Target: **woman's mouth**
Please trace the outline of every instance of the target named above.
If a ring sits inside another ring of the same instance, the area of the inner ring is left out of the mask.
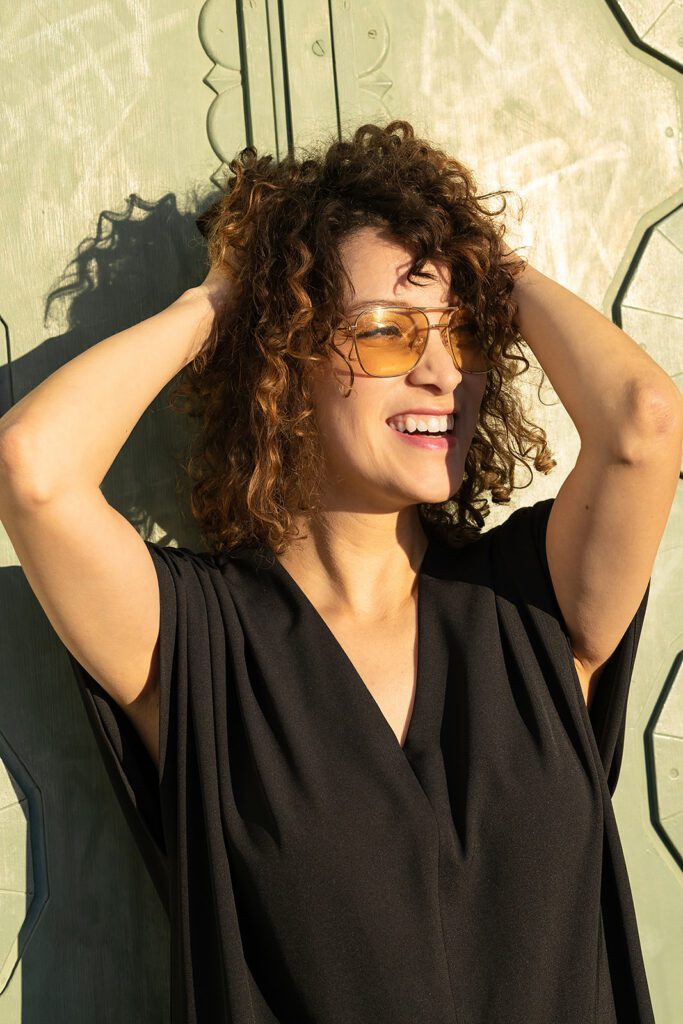
[[[457,443],[455,424],[456,417],[451,413],[443,416],[424,419],[408,416],[395,417],[386,423],[389,429],[400,439],[412,445],[423,449],[440,451],[447,450]],[[435,429],[424,429],[430,427]]]

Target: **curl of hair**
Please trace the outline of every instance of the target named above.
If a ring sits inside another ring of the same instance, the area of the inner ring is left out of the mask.
[[[507,189],[479,196],[475,177],[467,167],[416,135],[410,123],[396,119],[385,127],[365,123],[347,140],[335,141],[325,150],[297,159],[290,153],[279,163],[248,145],[229,164],[230,175],[218,199],[196,222],[207,240],[210,266],[221,266],[231,279],[230,299],[216,317],[208,337],[173,387],[170,404],[196,421],[183,464],[191,482],[191,510],[207,548],[215,552],[265,544],[280,555],[300,532],[295,518],[309,519],[322,512],[319,488],[323,475],[323,459],[312,400],[311,379],[316,366],[330,358],[329,340],[343,316],[343,280],[349,281],[339,255],[340,240],[362,226],[384,227],[414,256],[407,280],[422,276],[427,260],[441,260],[450,268],[452,288],[476,325],[477,335],[491,362],[478,420],[459,489],[445,502],[418,505],[423,527],[456,548],[477,538],[490,510],[484,492],[496,503],[507,503],[514,488],[515,463],[532,458],[535,469],[547,474],[556,465],[542,429],[526,420],[514,378],[530,369],[513,319],[518,309],[511,295],[516,277],[526,262],[501,244],[506,229],[493,220],[505,210]],[[492,214],[482,202],[500,196],[502,207]]]

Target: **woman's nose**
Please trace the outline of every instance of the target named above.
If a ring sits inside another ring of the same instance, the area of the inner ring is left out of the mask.
[[[412,373],[419,373],[420,369],[428,369],[436,361],[439,367],[435,367],[440,376],[444,371],[450,379],[456,382],[462,378],[462,372],[458,365],[449,340],[447,325],[437,323],[430,324],[427,330],[427,343],[422,357]],[[439,333],[439,337],[435,339],[432,332],[435,328]],[[440,351],[445,348],[445,352]]]

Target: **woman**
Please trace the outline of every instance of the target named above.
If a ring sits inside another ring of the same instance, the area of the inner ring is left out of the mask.
[[[631,339],[592,308],[512,253],[478,195],[472,173],[400,122],[363,128],[314,159],[273,162],[245,149],[220,200],[200,219],[212,267],[205,281],[157,315],[99,344],[62,367],[15,406],[0,424],[4,486],[0,512],[28,579],[67,650],[106,762],[170,913],[173,1022],[364,1024],[570,1024],[653,1020],[630,889],[611,803],[621,760],[627,692],[649,592],[650,571],[673,502],[683,437],[681,400],[665,373]],[[163,385],[183,369],[175,395],[198,421],[186,465],[193,482],[192,509],[208,549],[200,552],[146,542],[105,501],[98,487],[135,423]],[[525,420],[514,379],[527,342],[580,432],[581,455],[556,496],[516,510],[501,525],[481,533],[488,501],[506,502],[514,489],[514,466],[533,450],[536,469],[552,468],[543,432]]]

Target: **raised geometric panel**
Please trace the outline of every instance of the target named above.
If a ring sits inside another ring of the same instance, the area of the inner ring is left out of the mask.
[[[683,279],[683,207],[678,207],[647,230],[638,248],[631,267],[626,275],[613,311],[613,318],[667,373],[683,395],[683,291],[680,284]]]
[[[7,985],[37,922],[48,896],[42,805],[40,793],[24,764],[0,731],[0,995]]]
[[[344,127],[353,122],[389,120],[392,115],[388,94],[394,84],[392,76],[386,68],[392,42],[390,28],[386,17],[378,3],[367,3],[353,8],[350,0],[331,0],[335,48],[335,67],[341,122]]]
[[[282,25],[286,51],[287,87],[291,133],[290,145],[297,152],[311,144],[316,145],[322,135],[329,137],[338,135],[338,108],[335,85],[335,68],[337,56],[333,43],[333,36],[328,0],[307,0],[307,3],[283,3],[280,8],[283,14]]]
[[[652,818],[666,845],[683,869],[683,652],[679,652],[672,674],[669,687],[665,687],[663,700],[655,717],[649,735],[649,742],[654,770],[652,774],[653,797],[652,806]]]
[[[667,58],[673,63],[680,64],[683,60],[683,4],[678,0],[613,0],[615,7],[627,23],[635,38],[640,41],[648,52]]]
[[[202,80],[216,93],[207,117],[208,140],[223,163],[212,175],[213,184],[220,185],[224,167],[244,145],[255,145],[260,154],[269,152],[279,161],[290,151],[300,152],[308,146],[337,136],[353,122],[388,119],[391,115],[386,97],[394,82],[385,69],[391,41],[387,18],[378,3],[351,4],[351,0],[316,0],[306,3],[277,4],[277,0],[247,0],[241,3],[207,0],[200,13],[198,36],[214,66]]]
[[[240,47],[236,7],[235,3],[225,3],[220,0],[207,0],[200,12],[198,28],[201,45],[215,65],[203,79],[216,95],[207,114],[207,132],[210,144],[223,163],[227,164],[245,144],[245,107],[242,81]],[[219,169],[210,177],[214,184],[220,185]]]

